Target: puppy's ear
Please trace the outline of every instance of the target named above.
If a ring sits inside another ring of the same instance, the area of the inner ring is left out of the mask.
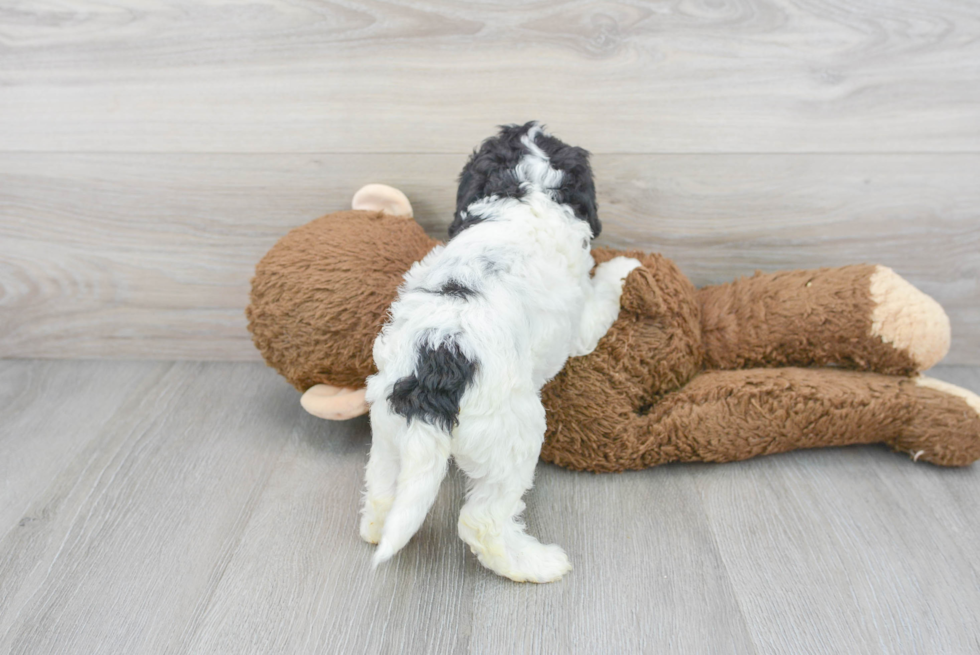
[[[530,123],[524,126],[512,125],[501,126],[499,134],[484,141],[479,148],[474,151],[460,174],[454,218],[449,230],[449,237],[452,238],[461,231],[470,226],[481,221],[483,217],[468,214],[467,209],[475,201],[493,196],[500,198],[521,198],[524,192],[515,173],[515,168],[525,154],[525,150],[520,141],[520,137],[529,129]]]
[[[479,155],[479,151],[474,151],[461,173],[457,193],[456,207],[452,223],[449,227],[449,238],[451,239],[458,233],[475,222],[479,222],[479,218],[469,216],[466,210],[471,204],[483,196],[484,176],[477,171],[475,161]]]
[[[551,166],[563,172],[562,185],[553,192],[555,201],[569,206],[578,218],[587,222],[595,239],[601,232],[601,223],[598,217],[596,195],[593,174],[589,160],[590,156],[589,152],[582,148],[568,145],[549,135],[540,135],[536,142],[549,157]]]

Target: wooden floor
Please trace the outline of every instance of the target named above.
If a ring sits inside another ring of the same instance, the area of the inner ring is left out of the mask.
[[[5,360],[0,363],[0,652],[5,653],[654,653],[977,653],[980,647],[980,467],[956,470],[915,463],[880,446],[806,451],[726,465],[678,465],[616,475],[579,474],[542,464],[528,502],[527,520],[531,533],[567,548],[576,570],[552,585],[516,584],[487,573],[454,535],[464,482],[454,470],[421,532],[396,559],[374,572],[369,564],[372,548],[356,536],[361,480],[370,440],[367,420],[328,424],[302,412],[296,393],[269,369],[254,363],[205,363]],[[980,392],[980,367],[947,367],[932,374]]]

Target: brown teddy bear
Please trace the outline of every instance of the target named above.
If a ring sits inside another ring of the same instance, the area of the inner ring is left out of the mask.
[[[674,461],[732,461],[800,448],[881,442],[918,460],[946,466],[966,466],[980,457],[980,398],[970,391],[917,374],[937,363],[949,349],[949,322],[940,305],[884,266],[864,265],[755,275],[727,284],[696,289],[671,261],[659,255],[598,249],[592,251],[597,264],[620,254],[637,258],[644,264],[626,278],[619,318],[591,354],[573,359],[542,391],[548,426],[541,458],[568,468],[601,472],[641,468]],[[355,195],[351,211],[334,212],[288,232],[257,265],[247,315],[253,340],[267,362],[303,393],[302,404],[312,414],[331,419],[345,419],[365,413],[364,379],[374,372],[371,347],[407,269],[437,244],[412,218],[411,204],[400,191],[381,185],[368,185]]]

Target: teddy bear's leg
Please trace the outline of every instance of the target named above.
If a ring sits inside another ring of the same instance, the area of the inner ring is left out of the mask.
[[[589,421],[550,426],[543,458],[571,468],[601,471],[636,469],[676,461],[727,462],[803,448],[883,443],[916,459],[943,465],[966,465],[980,458],[980,415],[976,396],[959,388],[927,380],[836,369],[785,368],[707,371],[693,378],[687,385],[627,414],[604,415],[602,407],[591,404],[581,409],[590,415]],[[575,398],[562,398],[564,415],[573,416]]]
[[[702,306],[702,328],[706,368],[731,369],[765,366],[815,366],[840,365],[890,374],[908,374],[930,368],[946,355],[950,340],[949,320],[940,305],[885,266],[859,265],[836,268],[760,274],[723,285],[706,287],[698,291]]]
[[[665,399],[640,423],[650,436],[669,435],[661,455],[688,461],[728,461],[802,448],[882,443],[917,460],[948,466],[968,465],[980,457],[980,400],[969,391],[924,377],[908,378],[853,371],[786,368],[709,372],[694,379],[687,387]]]
[[[637,416],[631,422],[639,447],[637,460],[645,466],[672,461],[698,461],[727,462],[803,448],[882,442],[896,438],[912,417],[910,408],[902,403],[901,378],[852,371],[779,368],[730,371],[708,371],[696,377],[683,388],[662,398],[646,416]]]

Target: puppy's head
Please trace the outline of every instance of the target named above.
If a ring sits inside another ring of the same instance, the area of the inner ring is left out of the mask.
[[[457,197],[457,206],[449,232],[450,239],[463,230],[481,221],[483,217],[470,211],[470,206],[474,203],[491,197],[520,199],[531,190],[538,190],[546,194],[556,203],[568,206],[577,218],[587,222],[594,238],[600,234],[601,224],[597,216],[594,181],[587,150],[569,145],[546,133],[538,122],[533,121],[522,125],[502,126],[498,135],[487,139],[471,156],[461,173]]]

